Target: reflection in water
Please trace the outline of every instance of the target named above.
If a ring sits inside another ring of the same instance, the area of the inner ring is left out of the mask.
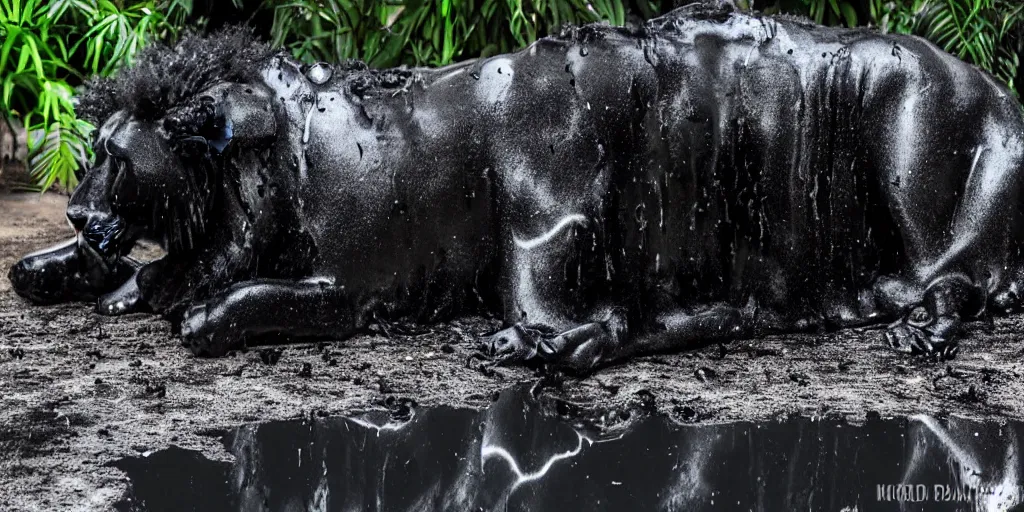
[[[525,388],[504,392],[490,408],[480,411],[443,407],[415,409],[403,422],[386,413],[312,421],[287,421],[240,427],[225,438],[234,463],[211,461],[197,453],[175,448],[115,463],[131,478],[132,489],[121,510],[361,511],[480,510],[830,510],[1022,510],[1019,445],[1024,435],[1024,423],[983,423],[954,418],[939,420],[925,416],[894,420],[872,420],[859,427],[835,420],[795,419],[757,423],[745,422],[693,426],[679,425],[661,417],[634,414],[628,424],[611,432],[600,432],[551,413],[550,403],[534,400]]]

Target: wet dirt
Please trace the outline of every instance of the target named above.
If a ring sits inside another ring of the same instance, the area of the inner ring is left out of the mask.
[[[11,292],[6,272],[21,256],[72,236],[62,214],[66,198],[54,194],[0,195],[0,455],[0,510],[109,510],[128,490],[127,475],[108,464],[126,457],[146,455],[172,446],[198,451],[211,460],[231,460],[221,437],[238,425],[299,418],[331,417],[359,411],[388,410],[409,401],[419,406],[486,407],[500,391],[519,384],[540,384],[535,391],[558,400],[576,416],[615,421],[609,410],[643,409],[685,424],[784,419],[794,415],[845,420],[852,423],[922,413],[941,418],[951,416],[990,421],[1024,418],[1023,317],[1013,317],[971,324],[958,358],[940,363],[897,355],[885,346],[879,330],[783,336],[711,346],[684,353],[641,358],[582,379],[542,375],[532,370],[501,368],[485,371],[466,365],[476,337],[500,326],[493,319],[465,318],[412,332],[391,326],[375,326],[373,332],[340,342],[253,349],[215,360],[195,359],[170,333],[170,325],[152,315],[98,316],[87,303],[34,308]]]

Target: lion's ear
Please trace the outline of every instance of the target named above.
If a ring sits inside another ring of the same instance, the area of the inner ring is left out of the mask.
[[[243,84],[230,83],[221,85],[208,93],[214,100],[216,107],[211,133],[206,135],[212,149],[220,153],[232,142],[247,146],[261,144],[276,136],[277,128],[269,92],[260,87]]]

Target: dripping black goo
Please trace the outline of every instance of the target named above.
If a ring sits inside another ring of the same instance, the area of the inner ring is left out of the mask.
[[[375,321],[429,321],[484,310],[502,316],[506,328],[481,339],[481,355],[502,364],[538,363],[582,373],[631,356],[756,335],[890,323],[882,335],[896,350],[953,356],[963,320],[1016,309],[1021,286],[1019,184],[1024,146],[1020,106],[1003,85],[920,38],[817,26],[804,21],[691,4],[632,29],[593,25],[571,28],[513,53],[437,68],[373,70],[358,62],[303,66],[236,29],[205,37],[186,37],[175,48],[153,46],[116,78],[90,82],[82,100],[81,113],[101,127],[95,142],[96,164],[86,170],[66,212],[78,235],[62,247],[26,257],[9,274],[17,293],[39,303],[95,299],[102,314],[151,311],[168,316],[195,354],[215,356],[258,340],[343,339]],[[167,256],[143,266],[124,256],[141,239],[156,240]]]

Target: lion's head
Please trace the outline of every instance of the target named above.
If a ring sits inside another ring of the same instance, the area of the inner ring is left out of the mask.
[[[87,83],[78,108],[80,115],[99,127],[94,142],[95,163],[79,175],[80,183],[68,204],[67,215],[84,245],[109,258],[128,252],[138,238],[147,238],[162,244],[168,250],[186,250],[194,246],[207,230],[208,213],[216,201],[221,165],[230,147],[252,143],[275,134],[275,122],[268,91],[260,86],[260,71],[272,52],[244,29],[233,28],[208,37],[189,35],[172,47],[156,44],[142,50],[134,64],[112,79],[94,79]]]

